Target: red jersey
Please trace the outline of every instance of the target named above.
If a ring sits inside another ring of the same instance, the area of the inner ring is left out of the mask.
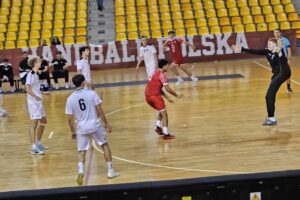
[[[159,96],[161,95],[161,91],[164,85],[168,84],[167,81],[166,73],[162,72],[162,70],[161,69],[157,69],[152,76],[151,80],[148,81],[145,91],[145,95],[148,96]]]
[[[167,43],[167,45],[170,49],[173,59],[173,63],[178,64],[182,64],[183,59],[182,52],[181,43],[182,45],[182,40],[178,38],[173,38],[175,39],[169,39]]]

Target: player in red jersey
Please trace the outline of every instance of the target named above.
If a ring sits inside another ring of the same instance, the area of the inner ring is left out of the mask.
[[[195,86],[198,80],[198,78],[193,76],[191,72],[192,71],[190,71],[182,66],[183,64],[183,59],[181,45],[183,43],[187,45],[193,47],[191,48],[195,49],[195,46],[194,46],[190,43],[183,40],[175,37],[175,32],[173,31],[169,31],[168,33],[169,39],[164,42],[163,47],[164,48],[168,46],[170,49],[173,59],[173,61],[171,65],[171,69],[176,76],[177,77],[177,81],[176,85],[182,84],[184,81],[182,77],[179,74],[177,67],[178,67],[190,77],[192,81],[192,85]]]
[[[166,73],[168,69],[169,65],[167,60],[163,59],[158,61],[158,68],[154,73],[151,78],[148,82],[146,87],[145,92],[146,101],[150,106],[159,111],[156,124],[156,130],[155,130],[159,135],[163,135],[163,139],[167,140],[169,139],[173,139],[176,137],[168,133],[168,117],[166,107],[164,101],[162,97],[166,98],[169,102],[173,102],[166,94],[163,90],[163,86],[167,92],[174,96],[178,98],[181,98],[182,96],[178,94],[169,87],[167,80]],[[162,129],[161,127],[162,124]]]

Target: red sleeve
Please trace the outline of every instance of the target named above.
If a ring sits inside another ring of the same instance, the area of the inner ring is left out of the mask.
[[[160,80],[163,85],[164,85],[168,84],[167,79],[166,73],[161,72],[161,73],[159,77]]]

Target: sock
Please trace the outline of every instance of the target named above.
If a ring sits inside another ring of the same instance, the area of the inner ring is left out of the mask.
[[[112,162],[107,162],[107,169],[108,171],[112,171],[113,170],[112,166]]]
[[[179,76],[177,76],[177,80],[180,81],[184,80]]]
[[[168,128],[167,127],[163,127],[163,133],[164,135],[168,135],[169,133],[168,132]]]
[[[287,88],[290,89],[290,83],[287,83]]]
[[[78,172],[82,174],[84,173],[83,170],[84,172],[84,167],[83,162],[78,162]]]
[[[159,120],[156,121],[156,126],[159,127],[161,127],[161,121]]]
[[[276,118],[274,117],[268,117],[269,120],[273,122],[277,121],[276,120]]]
[[[196,78],[192,75],[191,77],[190,75],[191,80],[195,79]]]
[[[32,147],[32,149],[36,149],[37,148],[36,144],[33,144]]]

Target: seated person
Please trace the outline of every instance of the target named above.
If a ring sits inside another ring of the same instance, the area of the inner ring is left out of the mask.
[[[48,91],[50,86],[51,86],[51,83],[49,73],[49,62],[47,60],[43,59],[43,56],[40,56],[40,57],[42,60],[41,67],[39,71],[38,70],[38,75],[41,82],[41,86],[43,91]]]
[[[50,67],[53,67],[53,71],[52,74],[55,84],[55,89],[59,89],[58,80],[58,78],[64,78],[65,80],[65,88],[68,89],[69,87],[69,83],[68,85],[69,80],[69,76],[68,65],[67,61],[63,58],[62,57],[62,52],[60,51],[59,50],[56,54],[56,58],[51,61]]]
[[[56,36],[54,37],[53,37],[51,41],[51,45],[61,45],[61,43],[58,37]]]
[[[12,64],[8,63],[8,59],[6,58],[4,58],[2,63],[0,63],[0,93],[2,90],[2,82],[7,81],[11,82],[10,83],[11,88],[11,92],[14,92],[15,90],[14,81],[14,77]]]
[[[21,82],[24,88],[24,92],[25,91],[25,87],[26,79],[28,73],[31,69],[31,68],[28,64],[28,53],[27,51],[23,51],[22,59],[19,64],[19,75],[21,79]]]

